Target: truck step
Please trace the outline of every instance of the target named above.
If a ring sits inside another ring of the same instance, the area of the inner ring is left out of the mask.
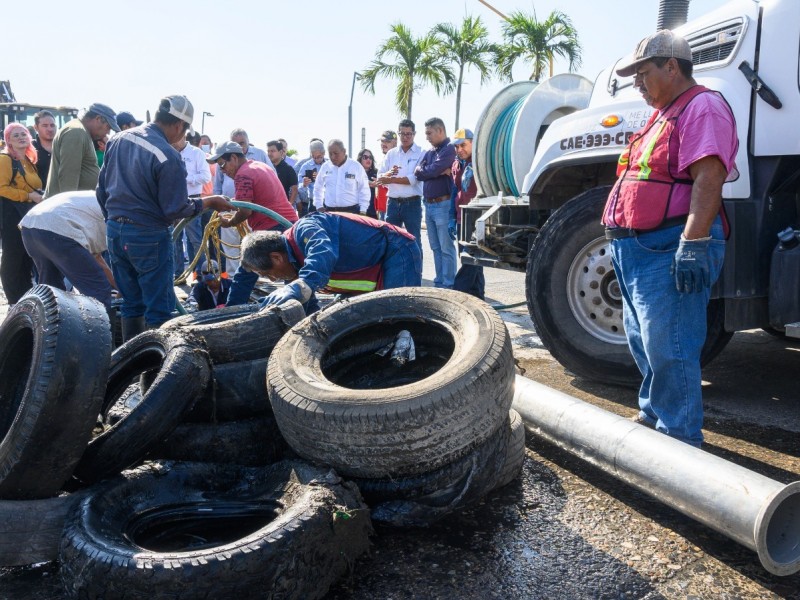
[[[785,325],[785,336],[791,338],[800,339],[800,322],[796,322]]]

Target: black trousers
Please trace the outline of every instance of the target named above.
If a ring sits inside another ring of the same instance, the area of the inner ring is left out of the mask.
[[[9,304],[16,304],[19,300],[32,286],[33,261],[26,252],[18,226],[21,219],[34,204],[30,202],[17,202],[2,198],[0,202],[2,206],[2,257],[0,257],[0,281]]]
[[[483,267],[475,265],[462,264],[456,274],[454,281],[453,289],[459,291],[472,295],[482,300],[485,300],[485,280]],[[461,234],[461,224],[457,225],[458,237],[460,240]],[[459,252],[463,251],[463,247],[459,244]]]

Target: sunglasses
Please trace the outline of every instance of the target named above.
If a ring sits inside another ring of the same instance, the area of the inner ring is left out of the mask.
[[[368,159],[372,160],[374,157],[370,155],[363,155],[362,157],[362,161],[364,159]]]
[[[217,163],[218,167],[222,169],[224,169],[227,163],[227,161],[223,161]]]

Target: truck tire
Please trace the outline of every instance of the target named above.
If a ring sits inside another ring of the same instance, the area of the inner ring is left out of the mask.
[[[529,313],[542,342],[558,362],[577,376],[609,384],[637,387],[641,382],[641,375],[628,348],[622,320],[622,299],[600,219],[610,188],[598,187],[587,191],[567,202],[549,218],[538,234],[530,250],[526,274],[526,296]],[[724,300],[712,300],[709,304],[707,319],[708,329],[707,337],[701,356],[701,364],[705,365],[719,353],[731,339],[732,333],[724,331]]]
[[[120,347],[112,354],[105,399],[100,413],[104,418],[118,399],[129,392],[131,384],[144,372],[157,370],[157,376],[136,405],[114,424],[97,435],[89,442],[75,470],[75,477],[86,483],[91,483],[120,472],[142,459],[153,444],[165,438],[179,423],[184,414],[206,388],[211,374],[208,355],[198,341],[179,331],[155,329],[143,332]]]
[[[513,360],[510,337],[504,323],[495,310],[476,298],[453,290],[417,287],[381,291],[336,304],[300,323],[287,333],[276,346],[268,362],[267,387],[276,420],[287,442],[301,457],[332,466],[344,476],[369,478],[397,477],[433,471],[468,454],[507,421],[513,385]],[[408,330],[416,345],[417,359],[399,368],[375,352],[394,342],[398,332]]]
[[[315,599],[323,597],[332,585],[368,547],[372,528],[367,509],[354,485],[342,481],[332,470],[315,468],[301,461],[286,461],[260,469],[191,463],[153,463],[107,482],[77,505],[67,522],[60,549],[61,575],[68,597],[81,599],[142,598],[164,600],[280,598],[285,599]]]
[[[273,417],[269,415],[256,419],[215,423],[185,423],[177,426],[166,439],[153,447],[148,453],[149,458],[193,462],[220,463],[253,467],[269,465],[277,461],[284,451],[286,444]]]
[[[177,329],[194,334],[205,342],[211,359],[214,364],[244,361],[268,357],[273,347],[286,331],[306,317],[304,310],[298,302],[293,301],[261,312],[258,304],[247,304],[202,311],[175,318],[163,324],[162,329],[173,330]]]
[[[91,435],[103,398],[111,353],[111,332],[105,308],[94,299],[61,291],[46,285],[38,285],[26,294],[9,312],[0,329],[0,498],[9,499],[47,498],[56,494],[71,476]]]
[[[51,498],[36,500],[0,500],[0,567],[22,566],[58,560],[59,545],[67,516],[86,493],[82,491],[72,494],[66,494]]]

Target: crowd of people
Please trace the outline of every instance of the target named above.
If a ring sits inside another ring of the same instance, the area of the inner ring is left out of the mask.
[[[62,289],[68,282],[110,307],[113,288],[121,294],[124,339],[169,320],[174,306],[173,276],[184,266],[183,243],[173,244],[172,225],[180,218],[198,216],[208,209],[226,212],[219,222],[226,233],[246,221],[251,231],[241,241],[241,252],[231,281],[220,281],[221,265],[212,258],[199,263],[193,295],[201,309],[246,303],[259,275],[287,282],[264,299],[266,306],[297,299],[311,312],[317,307],[315,292],[363,293],[384,288],[421,285],[423,208],[437,287],[456,289],[484,298],[484,279],[480,266],[458,266],[456,242],[462,226],[460,208],[477,195],[472,163],[472,130],[458,129],[451,140],[441,119],[432,117],[424,123],[427,151],[415,143],[415,122],[405,119],[379,137],[383,159],[364,147],[353,161],[341,140],[310,140],[309,156],[299,161],[288,156],[285,139],[269,140],[266,152],[251,145],[246,130],[238,129],[212,149],[211,139],[191,131],[194,109],[184,95],[162,98],[152,124],[98,103],[56,132],[53,115],[44,110],[35,116],[35,140],[24,125],[12,122],[4,130],[5,147],[0,155],[0,195],[2,199],[2,254],[0,278],[10,305],[16,303],[35,279]],[[727,225],[721,199],[722,185],[738,176],[735,163],[738,141],[734,117],[723,97],[694,81],[691,49],[686,40],[665,29],[641,41],[630,61],[618,64],[617,75],[634,77],[634,87],[654,110],[645,127],[634,135],[619,160],[618,179],[610,194],[602,218],[623,302],[623,316],[629,347],[642,374],[637,421],[694,446],[703,443],[700,356],[706,332],[706,308],[724,258]],[[191,255],[202,243],[203,219],[196,219],[185,236]],[[236,208],[229,198],[251,203]]]
[[[382,159],[364,147],[353,160],[342,140],[310,140],[308,157],[298,160],[289,156],[285,139],[268,140],[265,151],[251,144],[246,130],[237,128],[220,144],[192,130],[193,106],[184,95],[163,97],[152,123],[143,123],[128,112],[117,113],[109,106],[97,102],[56,132],[55,117],[45,109],[35,116],[34,135],[22,124],[12,123],[4,130],[5,146],[0,154],[0,195],[2,199],[2,285],[11,306],[37,281],[92,296],[111,309],[113,295],[120,295],[123,339],[169,320],[174,310],[174,279],[186,274],[187,264],[194,264],[192,297],[200,310],[247,303],[260,274],[286,280],[288,285],[264,300],[267,305],[295,298],[315,307],[314,292],[325,289],[349,294],[405,285],[421,285],[422,255],[421,220],[424,205],[429,244],[436,268],[435,286],[456,288],[458,207],[476,195],[471,171],[472,131],[460,129],[451,141],[441,118],[428,119],[424,131],[431,148],[425,152],[415,143],[416,125],[407,118],[380,136]],[[219,211],[220,235],[227,251],[218,256],[204,234],[213,210]],[[473,276],[464,291],[483,297],[483,280]],[[174,242],[172,228],[180,219],[198,216],[190,220]],[[238,226],[245,222],[250,233],[242,240]],[[232,206],[230,198],[256,206]],[[253,250],[276,255],[256,257]],[[232,256],[241,245],[241,256]]]

